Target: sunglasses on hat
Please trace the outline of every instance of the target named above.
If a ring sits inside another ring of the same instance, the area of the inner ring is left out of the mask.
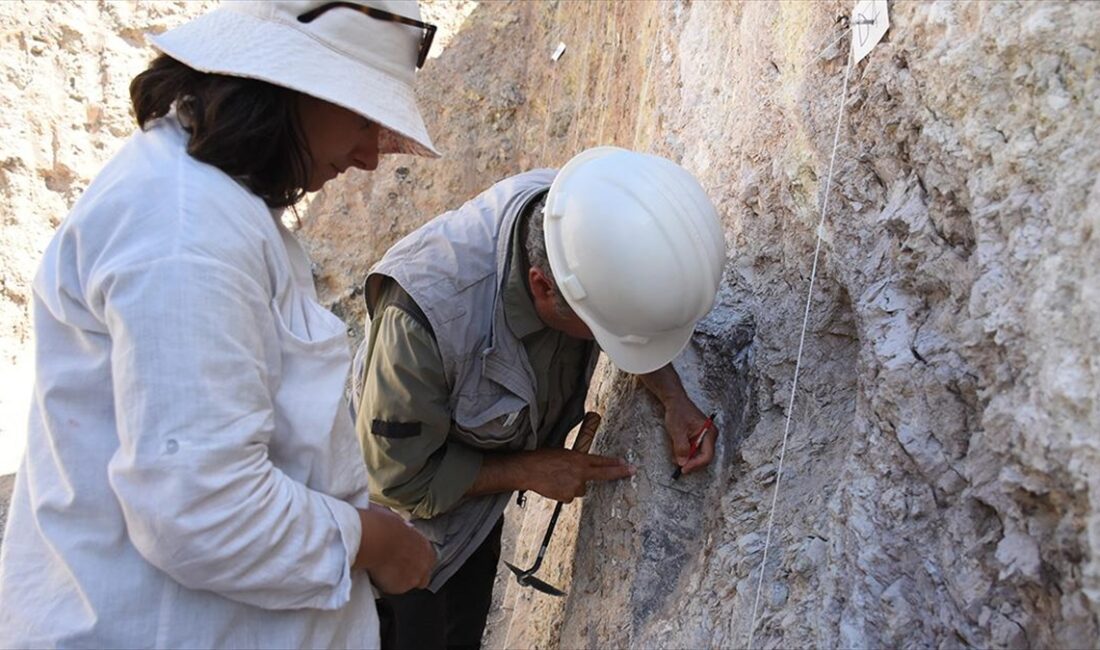
[[[308,23],[334,8],[343,8],[352,9],[378,20],[393,22],[418,28],[424,30],[420,43],[416,66],[417,70],[422,68],[425,62],[437,29],[435,25],[430,24],[379,9],[350,2],[332,2],[320,6],[301,14],[297,18],[299,22]]]

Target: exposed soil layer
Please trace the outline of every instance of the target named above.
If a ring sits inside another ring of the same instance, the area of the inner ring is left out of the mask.
[[[852,71],[833,186],[755,638],[760,647],[898,646],[1085,647],[1097,644],[1100,524],[1091,489],[1100,487],[1099,244],[1100,5],[1093,3],[933,3],[891,2],[891,28],[885,41]],[[721,448],[711,471],[671,484],[659,409],[630,377],[604,366],[592,395],[606,422],[596,450],[626,456],[642,468],[634,480],[591,490],[573,536],[560,529],[544,576],[571,592],[560,601],[510,586],[490,631],[489,645],[587,647],[726,647],[746,644],[785,419],[847,52],[838,17],[852,9],[848,2],[554,3],[481,4],[442,56],[421,73],[430,126],[447,158],[439,161],[395,160],[323,192],[305,220],[325,294],[355,325],[362,313],[357,286],[369,266],[398,237],[505,176],[537,166],[557,166],[585,147],[608,143],[669,156],[697,174],[720,210],[730,251],[720,300],[677,365],[700,403],[720,410]],[[524,566],[532,558],[550,505],[531,499],[513,552]],[[567,49],[556,63],[550,56],[561,41]]]
[[[1100,607],[1100,511],[1091,489],[1100,489],[1100,89],[1100,3],[1014,2],[956,3],[892,1],[890,33],[851,74],[830,201],[755,634],[759,647],[1096,647]],[[747,642],[845,67],[847,40],[837,20],[852,4],[825,2],[603,2],[435,3],[430,10],[454,37],[420,74],[419,93],[443,160],[389,158],[373,173],[350,172],[299,210],[322,298],[361,333],[361,279],[390,243],[509,174],[562,163],[589,146],[611,144],[668,156],[694,172],[719,208],[729,255],[719,300],[676,365],[700,406],[720,411],[719,455],[708,471],[673,482],[659,408],[633,378],[604,363],[597,373],[590,406],[605,414],[595,452],[626,456],[641,469],[633,480],[593,488],[585,500],[567,507],[541,576],[570,592],[564,600],[538,595],[502,574],[486,640],[491,647],[737,647]],[[5,88],[0,95],[0,357],[0,461],[23,428],[30,371],[29,285],[40,251],[83,187],[132,130],[124,87],[150,56],[140,33],[168,28],[205,8],[195,3],[0,3]],[[552,505],[533,496],[525,509],[512,511],[504,558],[528,566]]]

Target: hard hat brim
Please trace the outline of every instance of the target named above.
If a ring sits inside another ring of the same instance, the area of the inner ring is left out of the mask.
[[[619,369],[632,374],[644,374],[655,371],[673,361],[687,345],[694,331],[695,324],[691,323],[679,329],[664,333],[658,336],[649,338],[645,343],[625,343],[616,335],[582,318],[592,332],[599,346]]]

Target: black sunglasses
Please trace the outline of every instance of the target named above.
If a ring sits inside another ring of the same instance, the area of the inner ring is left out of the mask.
[[[430,24],[375,8],[362,5],[351,2],[331,2],[301,14],[297,18],[298,22],[309,23],[331,9],[338,8],[352,9],[375,19],[397,23],[414,27],[425,30],[421,40],[416,65],[417,69],[422,68],[425,62],[437,29],[435,25]]]

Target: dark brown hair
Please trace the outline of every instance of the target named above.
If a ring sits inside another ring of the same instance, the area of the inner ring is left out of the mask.
[[[144,130],[152,120],[166,116],[174,103],[191,135],[187,151],[195,159],[217,167],[240,182],[272,208],[290,207],[304,196],[310,169],[309,155],[298,115],[298,92],[259,80],[200,72],[162,53],[130,83],[130,93],[133,110],[138,123]]]

